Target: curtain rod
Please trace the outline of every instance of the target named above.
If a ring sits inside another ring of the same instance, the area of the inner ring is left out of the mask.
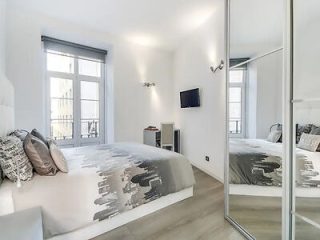
[[[238,64],[234,66],[229,68],[229,70],[232,70],[233,69],[249,63],[253,61],[257,60],[263,57],[270,55],[279,51],[283,50],[283,47],[281,47],[266,53],[250,59],[241,63]]]

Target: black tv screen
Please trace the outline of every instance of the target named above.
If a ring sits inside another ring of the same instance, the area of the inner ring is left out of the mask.
[[[180,98],[181,108],[199,107],[200,105],[200,99],[199,92],[199,88],[195,89],[194,89],[186,91],[180,92]]]

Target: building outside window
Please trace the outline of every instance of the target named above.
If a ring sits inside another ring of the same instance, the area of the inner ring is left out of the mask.
[[[46,63],[46,78],[48,89],[47,93],[48,97],[48,111],[47,124],[50,137],[57,141],[61,146],[82,146],[92,144],[104,143],[105,115],[105,65],[106,51],[80,45],[45,37],[43,37]]]
[[[247,65],[242,65],[242,66],[234,68],[229,72],[229,133],[231,137],[245,137],[245,125],[246,127],[245,118],[245,103],[246,95],[245,97],[246,91],[245,91],[247,72]],[[236,65],[242,61],[248,60],[246,59],[231,59],[230,62],[231,67]]]

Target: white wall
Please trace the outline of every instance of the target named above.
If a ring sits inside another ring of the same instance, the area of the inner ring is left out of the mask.
[[[216,1],[216,8],[214,14],[208,22],[190,36],[186,38],[180,46],[175,52],[174,65],[174,97],[175,120],[176,124],[181,130],[181,146],[183,154],[187,156],[194,165],[223,182],[224,164],[225,136],[225,96],[226,88],[225,75],[224,71],[219,71],[213,75],[208,68],[212,65],[217,66],[221,59],[225,59],[224,18],[224,1]],[[179,101],[179,91],[190,89],[198,86],[201,90],[201,107],[197,108],[181,109]],[[205,161],[206,155],[210,157],[210,162]]]
[[[320,78],[319,80],[320,72],[319,62],[320,50],[320,34],[319,30],[320,14],[320,1],[316,0],[311,0],[307,1],[296,1],[294,18],[295,23],[294,28],[295,35],[294,56],[294,99],[320,99]],[[320,101],[312,101],[314,102],[295,104],[296,109],[295,113],[296,123],[312,123],[320,126]]]
[[[16,128],[31,129],[35,127],[45,132],[45,101],[47,97],[45,93],[45,83],[42,46],[40,38],[42,34],[95,47],[110,50],[107,58],[108,104],[108,124],[108,141],[133,141],[142,142],[143,128],[149,125],[158,125],[162,121],[173,121],[172,92],[172,77],[173,54],[169,52],[130,44],[107,34],[90,30],[78,25],[67,22],[63,22],[22,9],[13,8],[8,4],[7,68],[7,74],[14,84],[16,92],[15,98]],[[158,84],[152,89],[142,87],[142,81],[150,81]],[[114,118],[110,117],[114,111]],[[114,128],[114,139],[112,132]]]
[[[247,130],[247,138],[255,138],[266,139],[269,133],[270,126],[276,123],[282,123],[282,68],[283,64],[282,51],[281,51],[256,60],[248,65],[248,78],[246,91],[247,99],[247,120],[246,124]]]
[[[5,48],[6,30],[6,0],[0,0],[0,77],[2,73],[3,75],[5,71],[5,54],[6,56]]]

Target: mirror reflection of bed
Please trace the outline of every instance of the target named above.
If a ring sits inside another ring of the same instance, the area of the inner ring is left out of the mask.
[[[283,119],[282,115],[283,53],[282,31],[283,9],[282,1],[274,0],[270,1],[230,0],[230,38],[229,107],[229,216],[251,235],[258,239],[281,239],[282,164],[281,160],[283,152],[282,141],[282,125]],[[250,9],[245,6],[251,5]],[[257,24],[251,25],[253,21]]]
[[[282,28],[283,10],[282,1],[256,1],[244,0],[240,1],[230,0],[230,57],[229,90],[229,196],[228,215],[248,233],[256,239],[281,239],[283,186],[282,181],[284,148],[283,139],[284,130],[283,125],[283,69]],[[294,104],[292,124],[293,128],[292,147],[293,177],[294,199],[292,203],[295,217],[295,231],[296,239],[318,239],[319,232],[314,226],[306,224],[303,220],[307,218],[315,224],[320,224],[320,153],[318,148],[320,141],[320,113],[319,94],[315,78],[315,66],[306,61],[305,55],[306,47],[310,42],[311,31],[314,39],[315,30],[310,25],[309,34],[301,34],[295,41],[296,60],[295,76],[293,86],[293,99],[297,99]],[[306,31],[307,19],[301,18],[298,12],[296,31]],[[313,61],[316,61],[316,54],[313,50],[308,53]],[[258,23],[252,26],[251,21]],[[251,8],[245,8],[250,3]]]

